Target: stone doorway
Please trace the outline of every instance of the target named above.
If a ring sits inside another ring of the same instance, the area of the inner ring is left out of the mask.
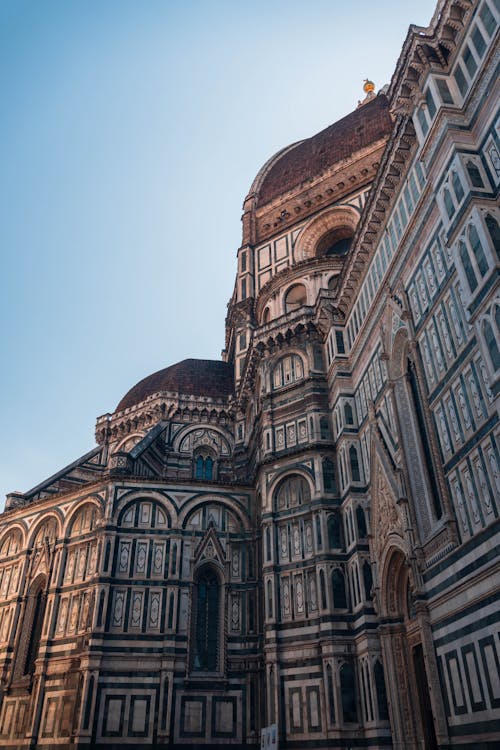
[[[393,745],[395,750],[438,750],[426,659],[425,642],[419,605],[413,601],[411,571],[401,550],[393,550],[388,559],[382,582],[382,617],[383,623],[380,628],[381,642],[385,662]]]

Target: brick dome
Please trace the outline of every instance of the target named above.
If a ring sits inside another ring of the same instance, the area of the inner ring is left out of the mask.
[[[255,193],[258,205],[263,205],[316,177],[335,164],[350,157],[354,153],[387,136],[392,129],[392,125],[387,97],[380,93],[370,101],[310,138],[300,141],[280,151],[265,164],[254,181],[250,193]]]
[[[154,393],[165,391],[173,392],[189,396],[205,396],[213,398],[226,398],[233,393],[234,388],[233,373],[233,365],[220,361],[192,359],[186,359],[150,375],[140,381],[128,391],[118,404],[116,411],[120,411],[138,404]]]

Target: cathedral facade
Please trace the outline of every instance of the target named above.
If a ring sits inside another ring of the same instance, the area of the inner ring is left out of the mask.
[[[429,28],[410,27],[390,85],[378,93],[366,81],[364,99],[353,112],[316,135],[282,149],[260,169],[245,200],[236,281],[227,316],[222,361],[187,359],[143,379],[124,396],[113,413],[97,418],[95,448],[27,493],[10,494],[0,521],[0,746],[10,748],[260,747],[261,729],[275,726],[279,748],[494,749],[500,743],[500,462],[498,393],[500,386],[500,223],[499,0],[440,0]]]

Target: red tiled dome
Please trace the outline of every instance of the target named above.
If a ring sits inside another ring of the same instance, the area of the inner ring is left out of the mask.
[[[389,134],[392,129],[392,125],[387,97],[380,93],[374,99],[355,110],[345,117],[313,136],[297,143],[279,152],[266,164],[254,183],[258,205],[263,205],[292,189],[319,175],[330,167]],[[260,186],[255,185],[256,180],[260,182]]]
[[[162,391],[169,391],[185,395],[204,396],[215,398],[226,398],[234,392],[233,365],[221,361],[190,359],[186,359],[148,376],[137,383],[121,400],[115,411],[119,411],[134,406],[153,394]]]

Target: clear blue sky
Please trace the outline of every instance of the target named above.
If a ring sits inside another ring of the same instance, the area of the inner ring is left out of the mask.
[[[186,357],[219,358],[224,341],[224,318],[234,279],[242,201],[260,165],[281,146],[313,134],[351,111],[362,96],[362,80],[368,76],[380,87],[390,79],[410,22],[427,26],[434,10],[433,1],[382,0],[378,3],[301,0],[147,0],[0,0],[0,244],[2,261],[0,279],[0,508],[6,491],[25,491],[93,447],[95,417],[115,408],[122,395],[141,377]]]

